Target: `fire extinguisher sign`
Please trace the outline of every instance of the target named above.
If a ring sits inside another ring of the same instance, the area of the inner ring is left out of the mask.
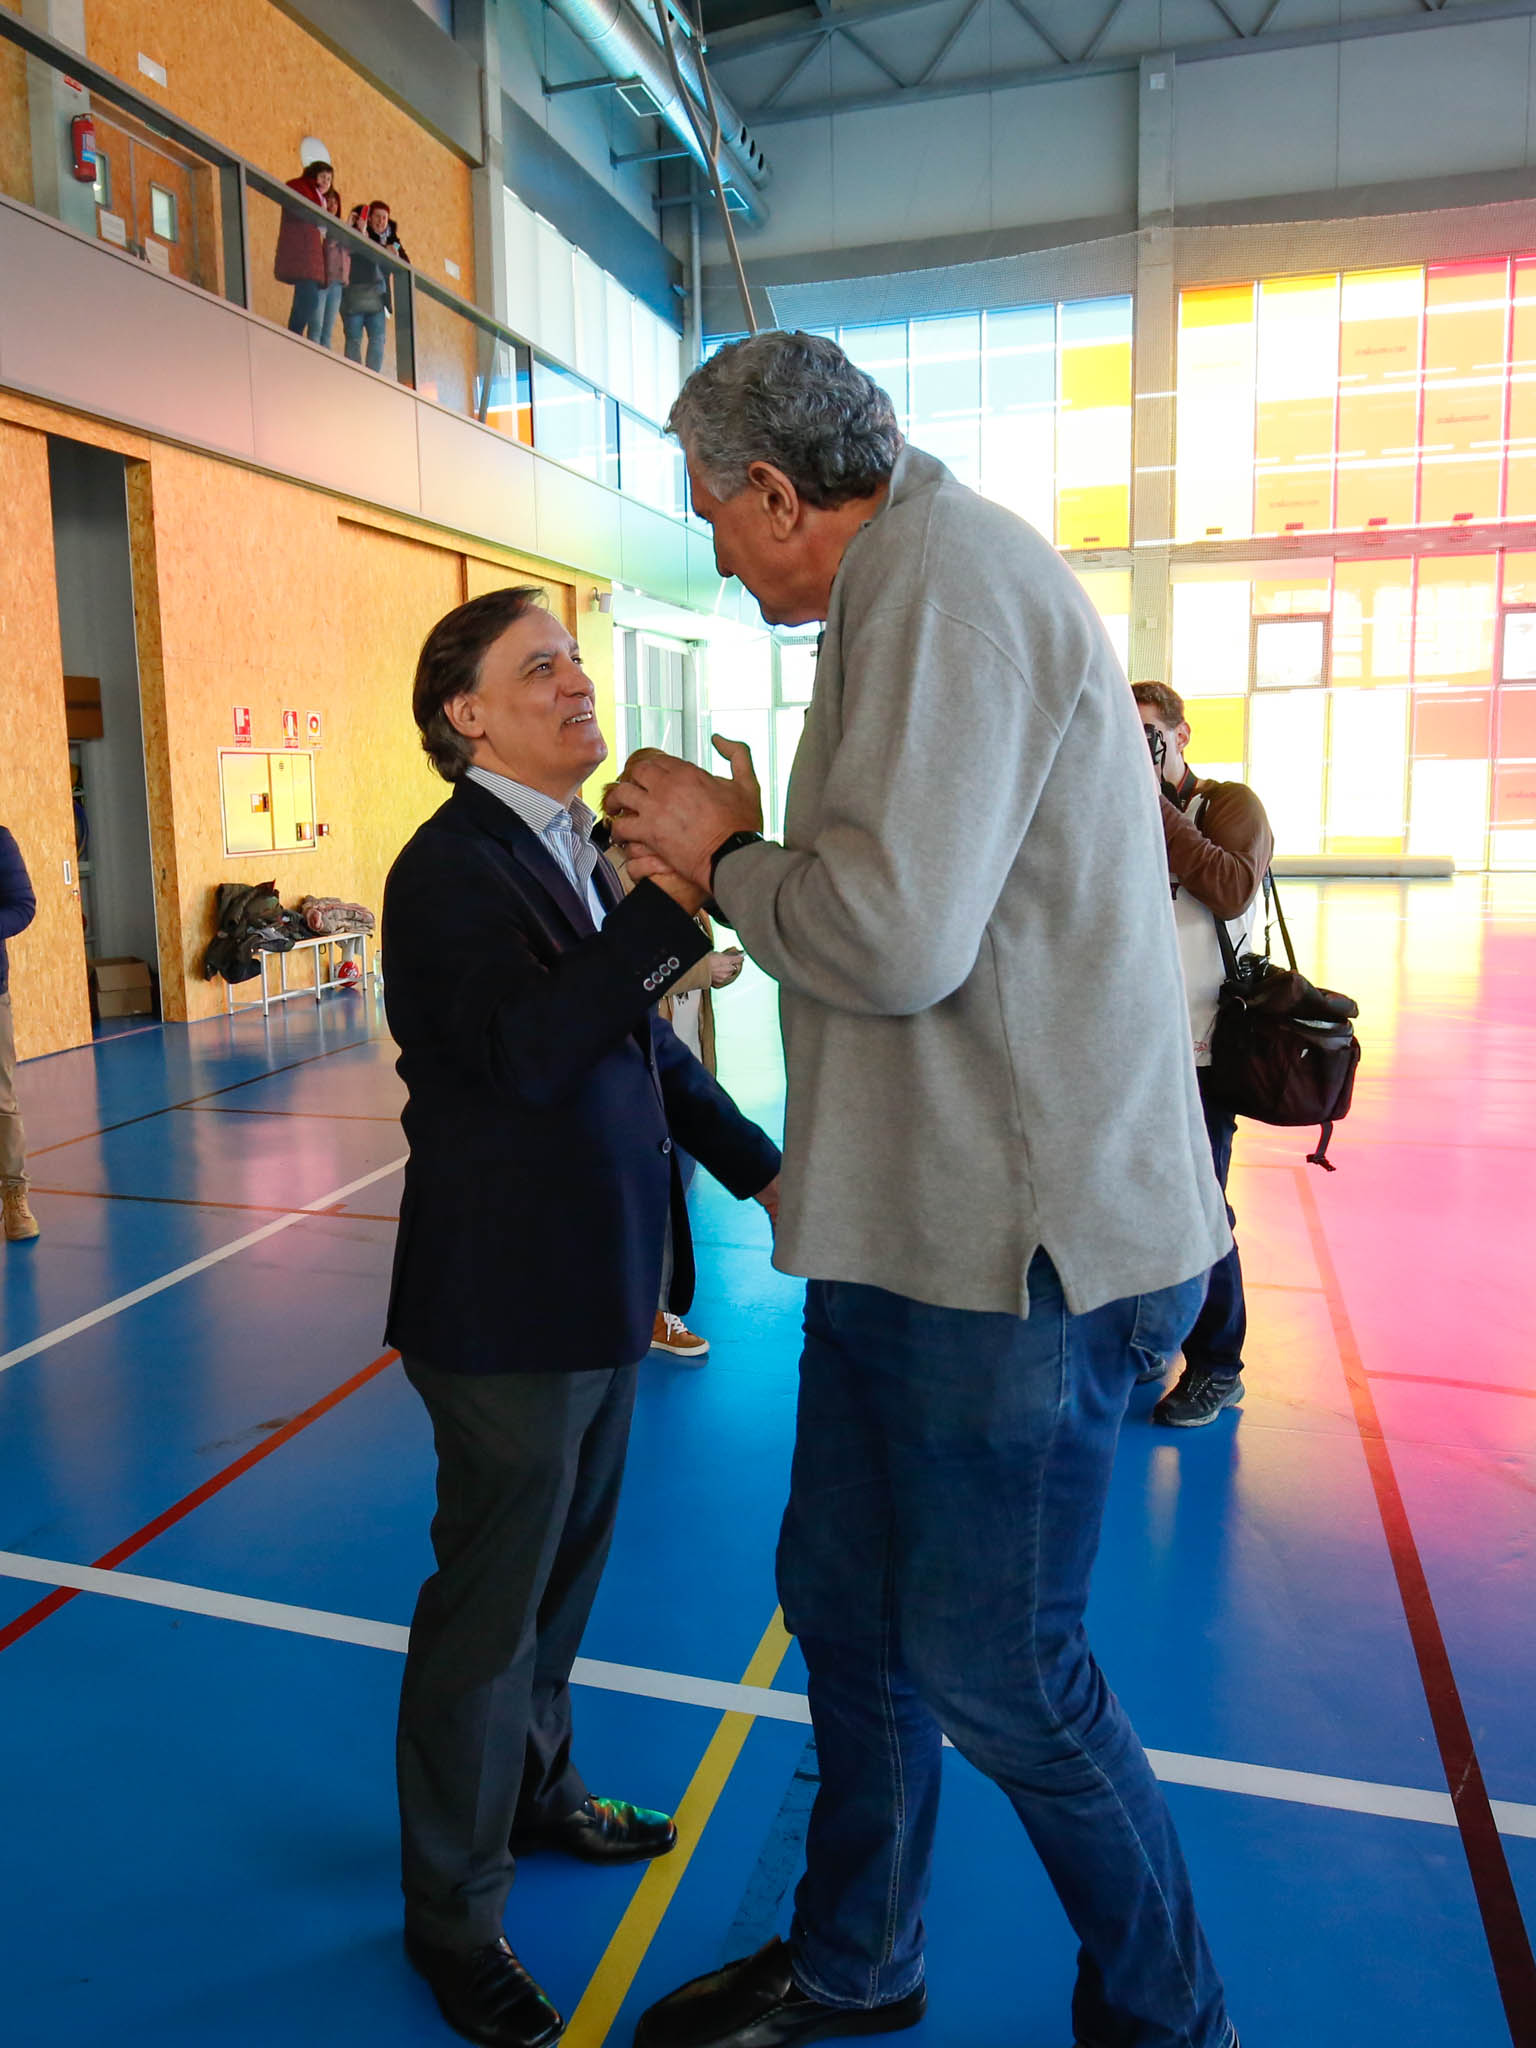
[[[251,746],[252,731],[251,714],[249,707],[233,707],[233,725],[235,744],[241,747]]]
[[[299,742],[299,715],[297,710],[283,710],[283,725],[285,745],[289,747],[296,747]]]

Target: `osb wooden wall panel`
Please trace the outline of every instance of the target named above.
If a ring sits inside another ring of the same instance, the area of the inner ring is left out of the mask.
[[[19,425],[77,440],[133,458],[146,459],[152,445],[147,437],[47,402],[34,400],[0,388],[0,418]]]
[[[213,11],[178,0],[85,0],[88,55],[149,98],[160,102],[267,172],[285,181],[299,174],[298,146],[306,135],[323,139],[331,153],[345,208],[378,197],[390,201],[411,261],[446,289],[475,296],[470,168],[268,0],[221,0]],[[253,194],[251,205],[253,264],[261,290],[256,310],[285,320],[290,294],[270,277],[277,208]],[[165,66],[169,81],[163,89],[137,69],[140,51]],[[459,280],[447,273],[445,259],[458,263]]]
[[[65,722],[46,437],[0,421],[0,725],[0,819],[17,838],[39,902],[32,927],[9,942],[10,980],[18,1053],[24,1059],[90,1041],[91,1025],[78,886],[65,885],[62,864],[75,858]]]
[[[29,99],[25,56],[13,44],[0,44],[0,193],[30,205],[34,196],[29,118]],[[9,0],[0,0],[0,5],[9,5]]]
[[[421,642],[437,618],[463,600],[465,557],[455,544],[364,521],[334,498],[186,451],[156,446],[145,487],[133,491],[136,581],[146,590],[152,577],[158,605],[159,647],[140,636],[152,809],[174,843],[175,884],[162,889],[162,960],[182,962],[181,986],[166,971],[166,1014],[195,1020],[222,1008],[223,986],[200,978],[218,883],[274,878],[286,904],[310,892],[359,900],[378,912],[387,868],[414,828],[448,793],[422,754],[410,712],[410,684]],[[256,748],[282,749],[284,709],[320,713],[323,737],[316,755],[317,816],[332,828],[311,850],[257,857],[224,855],[218,753],[233,743],[232,710],[250,707]]]

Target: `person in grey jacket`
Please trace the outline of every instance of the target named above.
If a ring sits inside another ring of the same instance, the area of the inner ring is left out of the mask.
[[[888,397],[826,338],[767,332],[725,348],[692,374],[672,410],[698,513],[712,525],[719,573],[741,577],[772,624],[826,620],[811,704],[788,792],[783,844],[766,843],[748,750],[722,740],[730,781],[674,760],[644,760],[612,792],[613,825],[637,875],[671,872],[706,887],[752,957],[780,983],[789,1100],[776,1264],[809,1280],[793,1475],[777,1565],[784,1614],[805,1655],[821,1776],[790,1937],[663,1998],[639,2023],[639,2048],[770,2048],[915,2025],[925,2009],[923,1926],[945,1736],[1011,1798],[1081,1943],[1073,2025],[1081,2048],[1231,2048],[1235,2038],[1167,1808],[1134,1732],[1091,1654],[1082,1623],[1118,1430],[1141,1362],[1176,1349],[1230,1240],[1199,1108],[1158,812],[1137,714],[1106,633],[1078,582],[1047,541],[902,441]]]
[[[39,1226],[29,1204],[24,1131],[15,1090],[16,1057],[9,984],[7,941],[26,929],[35,917],[35,896],[18,844],[8,829],[0,826],[0,1209],[3,1213],[3,1230],[6,1241],[26,1241],[39,1236]]]

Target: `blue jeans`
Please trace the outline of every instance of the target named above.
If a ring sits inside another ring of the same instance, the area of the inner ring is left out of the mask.
[[[332,283],[324,288],[311,335],[322,347],[329,348],[336,318],[339,310],[343,287],[340,283]]]
[[[1240,1255],[1235,1245],[1210,1271],[1206,1299],[1184,1344],[1185,1364],[1224,1380],[1236,1379],[1242,1369],[1242,1354],[1246,1336],[1246,1311]],[[1235,1115],[1213,1102],[1209,1087],[1209,1069],[1198,1069],[1197,1076],[1217,1180],[1225,1197],[1236,1125]],[[1228,1203],[1228,1224],[1235,1224],[1235,1214]]]
[[[1043,1251],[1030,1267],[1030,1317],[934,1308],[869,1286],[821,1282],[809,1285],[793,1480],[777,1562],[783,1611],[804,1652],[821,1776],[791,1934],[794,1973],[805,1992],[839,2007],[866,2009],[905,1997],[923,1979],[923,1920],[940,1791],[942,1736],[1003,1789],[1023,1822],[1081,1943],[1073,2019],[1082,2048],[1227,2048],[1233,2037],[1169,1813],[1136,1737],[1090,1653],[1082,1622],[1118,1434],[1140,1351],[1175,1352],[1199,1307],[1205,1276],[1074,1317]]]
[[[317,338],[319,314],[326,288],[310,280],[301,280],[293,285],[293,300],[288,324],[289,332],[305,334],[312,339]]]
[[[363,335],[367,336],[366,367],[375,372],[382,371],[388,318],[387,312],[382,309],[375,312],[342,312],[346,358],[355,361],[363,361]]]

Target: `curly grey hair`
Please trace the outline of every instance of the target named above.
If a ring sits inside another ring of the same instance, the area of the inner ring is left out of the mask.
[[[744,488],[751,463],[764,460],[784,472],[809,504],[829,509],[874,493],[888,480],[903,442],[889,396],[828,338],[773,329],[725,346],[692,373],[674,402],[667,423],[715,495],[728,500]]]

